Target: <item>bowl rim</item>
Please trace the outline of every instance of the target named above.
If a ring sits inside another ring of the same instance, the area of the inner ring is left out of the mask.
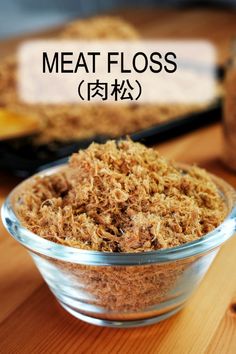
[[[17,185],[10,193],[4,202],[1,209],[1,215],[3,224],[7,230],[17,241],[23,245],[30,251],[34,253],[58,260],[72,263],[90,265],[101,265],[105,266],[112,265],[128,266],[129,265],[140,265],[158,263],[166,263],[200,255],[218,247],[233,235],[236,230],[236,192],[234,188],[222,179],[210,173],[211,177],[225,186],[232,194],[232,208],[222,223],[215,229],[198,239],[181,245],[169,248],[151,251],[127,253],[120,253],[85,250],[56,243],[40,236],[32,232],[21,224],[21,222],[17,216],[12,205],[11,200],[18,189],[23,184],[36,176],[42,176],[49,175],[56,172],[66,164],[50,167],[35,174]],[[180,166],[191,166],[184,164],[177,164]]]

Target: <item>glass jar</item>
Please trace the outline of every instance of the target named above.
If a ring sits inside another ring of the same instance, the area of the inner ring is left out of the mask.
[[[231,57],[227,66],[227,69],[225,81],[225,90],[224,113],[224,127],[223,156],[223,160],[228,167],[236,171],[236,37],[232,43],[231,53]]]

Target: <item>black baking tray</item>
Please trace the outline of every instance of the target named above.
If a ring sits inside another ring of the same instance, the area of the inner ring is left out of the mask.
[[[103,143],[113,137],[107,136],[95,136],[93,137],[64,143],[56,141],[46,145],[35,146],[32,141],[32,137],[13,139],[0,142],[0,169],[8,170],[19,176],[26,177],[46,167],[56,165],[62,161],[66,161],[67,157],[74,152],[87,147],[93,142]],[[172,120],[155,125],[149,128],[145,129],[129,134],[130,138],[134,141],[141,142],[146,145],[152,145],[157,144],[177,136],[220,120],[222,115],[222,99],[217,99],[214,103],[203,110],[188,114]],[[125,136],[121,136],[114,139],[121,139]]]

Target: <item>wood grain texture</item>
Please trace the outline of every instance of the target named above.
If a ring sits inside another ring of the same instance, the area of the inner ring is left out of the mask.
[[[207,351],[211,354],[218,353],[224,354],[231,353],[235,352],[236,344],[236,295],[235,293],[233,298],[232,298],[227,310],[218,327],[216,332],[213,337],[211,341]]]
[[[236,279],[235,273],[236,257],[236,238],[234,237],[223,246],[216,259],[203,281],[186,306],[180,313],[162,323],[147,327],[125,330],[96,327],[82,322],[67,314],[57,303],[40,276],[27,252],[10,237],[0,224],[0,353],[156,353],[193,354],[210,353],[236,353]],[[236,17],[234,12],[202,11],[169,12],[145,11],[125,11],[120,14],[132,22],[143,31],[146,36],[162,38],[202,37],[212,39],[217,45],[220,60],[224,60],[227,56],[227,46],[232,35],[236,33]],[[157,146],[158,150],[169,158],[188,163],[195,162],[199,165],[220,176],[236,187],[236,176],[221,163],[221,151],[222,141],[220,124],[216,124],[202,129]],[[0,173],[0,203],[19,180],[7,174]],[[4,43],[0,44],[0,48],[6,48],[5,53],[16,45],[17,41],[12,41],[8,46]]]

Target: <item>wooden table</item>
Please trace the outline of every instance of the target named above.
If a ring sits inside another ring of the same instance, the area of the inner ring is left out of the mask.
[[[82,322],[69,315],[59,306],[42,279],[27,252],[10,237],[1,224],[0,232],[0,353],[158,353],[187,353],[236,353],[236,236],[227,242],[223,247],[202,283],[183,310],[173,317],[161,323],[147,327],[127,330],[102,328],[93,326]],[[230,37],[236,34],[236,17],[234,12],[212,11],[172,11],[168,12],[160,11],[125,11],[120,14],[132,22],[148,37],[169,38],[207,38],[211,40],[217,45],[220,61],[224,62],[227,56],[227,49]],[[171,158],[184,162],[190,163],[194,162],[223,178],[236,187],[236,175],[225,168],[221,161],[221,128],[218,124],[194,132],[158,146],[160,152]],[[1,202],[12,188],[18,183],[18,179],[5,173],[0,173],[0,198]],[[9,41],[1,44],[1,48],[6,52],[18,41]]]

